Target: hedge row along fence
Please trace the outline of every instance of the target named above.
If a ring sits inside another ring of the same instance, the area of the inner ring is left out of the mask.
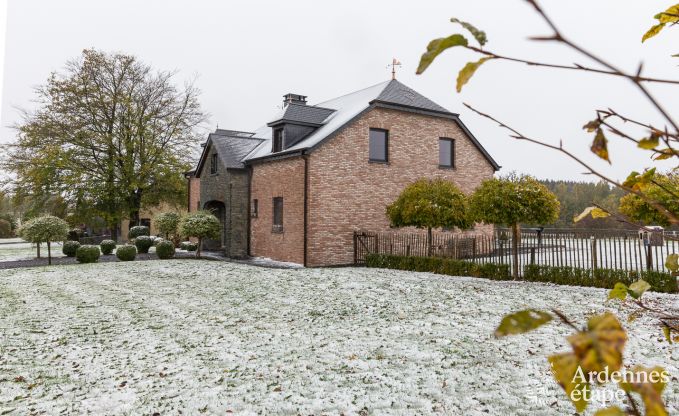
[[[641,278],[648,282],[651,286],[653,291],[669,293],[677,293],[676,277],[668,273],[653,271],[630,271],[610,269],[598,269],[592,270],[569,267],[559,267],[532,265],[527,265],[522,280],[567,285],[592,287],[612,289],[617,282],[622,282],[628,285]],[[427,272],[453,276],[468,276],[486,278],[493,280],[512,280],[509,264],[480,263],[436,257],[423,257],[377,254],[367,254],[365,258],[366,267],[385,268],[410,271]]]
[[[511,280],[510,265],[504,264],[486,263],[482,264],[459,260],[436,257],[426,257],[404,256],[377,254],[369,254],[365,256],[366,267],[385,268],[410,271],[429,272],[453,276],[467,276],[488,278],[494,280]]]

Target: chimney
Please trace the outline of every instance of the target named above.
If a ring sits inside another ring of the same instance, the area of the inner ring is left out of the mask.
[[[284,95],[284,99],[283,103],[284,107],[291,103],[304,105],[308,104],[306,100],[307,96],[291,93],[287,93],[289,94]]]

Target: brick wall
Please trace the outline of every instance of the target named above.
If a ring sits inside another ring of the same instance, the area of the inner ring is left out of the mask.
[[[453,120],[377,108],[372,110],[334,137],[325,142],[310,154],[309,171],[308,266],[353,263],[353,243],[352,238],[354,230],[384,231],[389,230],[389,223],[385,213],[386,206],[395,200],[405,186],[422,177],[433,178],[439,177],[454,182],[464,193],[471,193],[482,180],[492,177],[494,169]],[[389,164],[368,163],[368,128],[380,128],[389,130]],[[438,137],[455,138],[455,169],[442,169],[438,167]],[[493,228],[488,226],[477,226],[475,232],[488,232]]]
[[[258,199],[258,216],[251,219],[251,254],[255,256],[268,257],[276,260],[304,264],[304,160],[300,157],[292,158],[255,164],[252,171],[251,194],[251,200]],[[283,233],[272,232],[273,218],[273,197],[283,197]]]
[[[188,182],[188,208],[189,212],[193,212],[200,209],[200,178],[191,177],[187,180]]]

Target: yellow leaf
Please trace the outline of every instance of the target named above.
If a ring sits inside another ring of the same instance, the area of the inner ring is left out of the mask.
[[[667,10],[656,15],[655,18],[661,23],[672,23],[679,22],[679,4],[675,4],[667,9]]]
[[[642,39],[642,43],[646,41],[648,39],[655,36],[664,28],[665,24],[666,23],[660,23],[653,26],[643,35]]]
[[[610,214],[602,209],[594,206],[588,207],[581,213],[575,217],[574,217],[573,221],[577,223],[585,218],[590,215],[593,219],[601,218],[605,218],[610,216]]]
[[[666,259],[665,266],[669,271],[675,272],[679,271],[679,254],[673,253],[675,254],[670,254]]]
[[[457,46],[468,46],[468,41],[462,34],[455,34],[445,38],[440,38],[432,40],[427,46],[427,50],[421,57],[416,73],[421,75],[439,54],[449,48]]]
[[[568,337],[568,340],[572,347],[575,355],[578,357],[580,365],[585,372],[599,372],[604,371],[607,366],[610,371],[616,371],[622,366],[622,353],[627,337],[625,332],[616,317],[611,313],[606,313],[591,317],[588,321],[588,331],[582,331]]]
[[[609,155],[607,147],[607,143],[608,141],[604,134],[602,129],[598,128],[594,140],[591,147],[591,151],[601,158],[609,162],[610,163]]]
[[[492,58],[490,57],[485,57],[476,62],[470,62],[465,65],[458,75],[456,87],[458,93],[461,92],[462,87],[469,81],[476,71],[483,63]]]
[[[614,288],[610,291],[608,296],[608,300],[612,299],[616,299],[625,300],[627,296],[627,291],[628,289],[626,285],[620,282],[619,282],[615,284]]]
[[[549,313],[531,309],[524,310],[505,316],[495,332],[495,337],[500,337],[528,332],[541,326],[549,322],[553,319]]]
[[[645,292],[651,288],[650,284],[645,281],[641,279],[636,281],[629,286],[629,293],[633,298],[637,299],[641,297]]]
[[[628,380],[620,383],[620,387],[627,392],[635,392],[641,395],[644,404],[646,416],[667,416],[668,413],[662,400],[662,391],[664,390],[667,380],[667,372],[661,367],[645,368],[641,366],[637,366],[632,371],[632,376],[627,376]]]
[[[590,386],[587,380],[587,375],[583,373],[579,368],[577,357],[571,353],[551,355],[548,358],[554,378],[564,390],[568,397],[574,405],[578,413],[583,412],[588,404]]]
[[[650,137],[639,140],[638,145],[638,147],[644,149],[651,150],[653,149],[659,145],[659,136],[657,135],[652,134]]]

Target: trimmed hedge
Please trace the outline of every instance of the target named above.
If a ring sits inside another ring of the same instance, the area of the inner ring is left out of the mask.
[[[676,278],[668,273],[653,271],[630,271],[611,269],[597,269],[593,270],[570,267],[557,267],[537,265],[526,265],[523,280],[529,281],[544,282],[566,285],[582,286],[612,289],[617,282],[621,282],[628,285],[642,278],[651,285],[651,290],[658,292],[673,293],[677,292],[677,287]]]
[[[80,263],[93,263],[97,262],[100,256],[100,250],[98,246],[92,245],[81,245],[76,251],[76,260]]]
[[[397,255],[371,254],[366,255],[366,263],[367,267],[374,267],[423,272],[429,272],[454,276],[468,276],[488,278],[494,280],[511,280],[510,266],[505,264],[496,264],[492,263],[480,264],[466,261],[435,257],[395,256]]]
[[[149,249],[153,246],[154,241],[153,238],[143,235],[142,236],[136,237],[134,241],[134,245],[136,246],[138,254],[139,253],[148,253]]]
[[[103,240],[100,244],[100,246],[102,254],[106,255],[110,255],[116,247],[116,242],[112,240]]]
[[[136,247],[133,245],[121,245],[116,250],[116,257],[121,261],[132,261],[136,258],[137,251]]]
[[[185,241],[180,243],[180,248],[183,250],[190,252],[196,251],[198,246],[198,244],[190,241]]]
[[[134,226],[129,229],[128,236],[128,238],[131,239],[136,238],[140,236],[149,236],[150,232],[149,227],[145,226]]]
[[[81,246],[80,242],[68,240],[63,243],[62,250],[63,254],[67,256],[68,257],[75,257],[77,249]]]
[[[156,243],[156,253],[159,259],[169,259],[174,257],[175,253],[175,249],[174,244],[170,241],[164,240]]]
[[[609,269],[598,269],[592,270],[569,267],[557,267],[534,265],[527,265],[524,270],[523,280],[527,281],[551,283],[564,285],[594,287],[612,289],[617,281],[628,285],[640,279],[647,281],[654,292],[677,293],[676,277],[668,273],[653,271],[644,271],[640,272]],[[429,272],[454,276],[467,276],[488,278],[494,280],[511,280],[510,266],[506,264],[479,264],[471,262],[437,257],[421,257],[378,254],[367,254],[366,259],[366,267],[373,267],[422,272]]]

